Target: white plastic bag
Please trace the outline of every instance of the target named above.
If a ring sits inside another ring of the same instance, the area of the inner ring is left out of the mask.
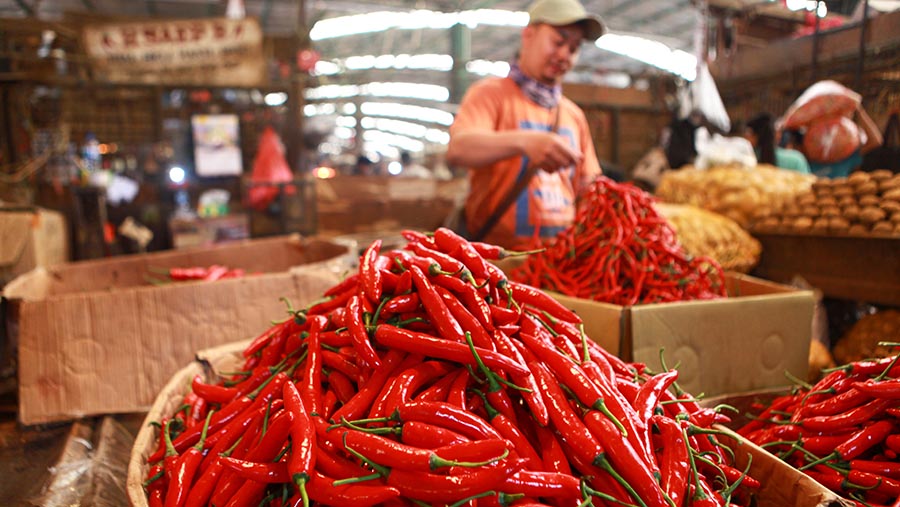
[[[725,132],[729,132],[731,128],[730,120],[713,78],[706,63],[702,62],[698,66],[696,79],[691,83],[691,94],[693,111],[700,111],[710,124]]]
[[[726,137],[716,134],[710,135],[706,128],[702,127],[697,130],[695,144],[698,155],[695,160],[694,167],[702,170],[721,165],[739,165],[750,169],[758,164],[753,147],[748,140],[741,137]]]

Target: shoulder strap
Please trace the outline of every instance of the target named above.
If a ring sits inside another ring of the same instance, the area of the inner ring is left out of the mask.
[[[476,233],[470,236],[469,241],[481,241],[496,225],[503,216],[526,188],[534,176],[540,168],[535,166],[529,165],[523,174],[519,177],[515,183],[503,197],[498,205],[482,226]],[[556,133],[559,127],[560,113],[560,106],[556,105],[555,111],[554,122],[550,131]]]

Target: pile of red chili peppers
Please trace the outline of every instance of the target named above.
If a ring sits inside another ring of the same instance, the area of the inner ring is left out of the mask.
[[[832,370],[816,384],[776,398],[767,406],[759,406],[760,413],[737,432],[767,449],[825,486],[862,506],[900,506],[900,434],[897,430],[900,425],[900,366],[896,357],[856,362]]]
[[[575,297],[623,305],[719,298],[725,296],[724,274],[720,265],[709,257],[689,257],[678,242],[674,231],[665,218],[653,208],[653,197],[633,185],[617,183],[607,177],[598,177],[581,199],[573,224],[547,243],[530,245],[531,248],[545,248],[542,252],[530,255],[523,265],[512,271],[511,276],[515,280]]]
[[[163,270],[164,273],[170,281],[214,281],[222,279],[237,278],[245,277],[245,270],[240,268],[230,268],[226,266],[214,264],[209,266],[174,267]]]
[[[245,349],[243,371],[226,373],[215,383],[196,376],[177,413],[161,422],[158,448],[149,456],[146,489],[151,506],[323,505],[346,506],[537,506],[618,505],[648,507],[709,506],[746,503],[759,482],[731,465],[731,452],[718,443],[712,423],[728,419],[678,390],[676,369],[651,375],[643,365],[623,362],[583,335],[580,318],[539,290],[510,280],[489,261],[507,253],[492,245],[469,242],[444,228],[430,235],[406,231],[409,244],[402,250],[380,252],[381,241],[374,242],[361,257],[359,270],[325,293],[325,298],[265,331]]]

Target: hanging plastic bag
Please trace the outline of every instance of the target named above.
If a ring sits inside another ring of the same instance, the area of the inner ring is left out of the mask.
[[[860,147],[861,143],[859,128],[852,120],[843,116],[829,116],[813,120],[809,125],[805,136],[803,145],[806,156],[811,160],[822,163],[831,163],[843,160],[849,157]]]
[[[249,206],[258,211],[264,211],[279,194],[279,183],[286,183],[292,181],[293,175],[284,155],[284,147],[279,137],[271,127],[266,127],[261,136],[251,175],[251,186],[248,192],[248,200]],[[292,194],[297,190],[291,185],[285,187],[285,193]]]
[[[720,166],[738,166],[750,169],[758,164],[752,144],[747,140],[741,137],[725,137],[718,134],[710,134],[704,126],[697,130],[696,141],[697,156],[694,163],[694,168],[702,170]]]
[[[729,132],[731,128],[730,119],[712,76],[706,63],[703,62],[698,65],[697,75],[691,86],[691,92],[693,111],[701,112],[709,123],[724,132]]]
[[[808,125],[814,120],[829,116],[851,116],[861,103],[861,96],[857,93],[837,82],[832,80],[824,80],[816,83],[809,87],[789,108],[784,116],[784,125],[788,128],[797,128]]]

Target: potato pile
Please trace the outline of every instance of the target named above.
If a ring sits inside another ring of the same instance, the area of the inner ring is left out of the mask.
[[[871,172],[854,172],[848,178],[818,179],[813,184],[811,190],[800,195],[792,202],[786,204],[781,208],[760,209],[755,215],[751,230],[761,232],[780,232],[822,234],[842,234],[866,236],[879,235],[900,236],[900,175],[894,175],[885,169]]]
[[[747,273],[758,263],[762,245],[733,220],[719,214],[701,209],[695,206],[664,203],[656,203],[656,208],[670,223],[675,230],[679,241],[687,252],[693,256],[708,256],[719,262],[725,270]]]
[[[836,342],[832,349],[835,360],[840,364],[844,364],[868,358],[879,357],[885,357],[895,354],[896,349],[877,345],[881,342],[900,342],[900,310],[887,309],[863,317],[842,337]]]
[[[773,166],[761,164],[751,169],[729,166],[714,167],[707,170],[698,170],[688,165],[681,170],[665,172],[655,194],[664,201],[683,204],[690,204],[713,211],[732,219],[746,229],[758,209],[780,209],[789,202],[793,202],[797,195],[809,191],[815,177],[777,168]]]

